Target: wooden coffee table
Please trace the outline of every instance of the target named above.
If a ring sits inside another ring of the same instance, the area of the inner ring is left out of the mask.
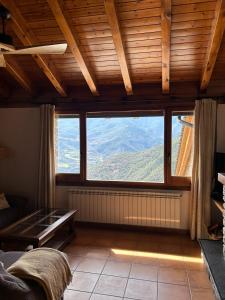
[[[40,209],[28,215],[15,223],[4,229],[0,231],[0,249],[8,245],[6,244],[16,245],[16,249],[21,248],[21,246],[26,248],[27,246],[31,245],[35,248],[44,246],[62,250],[69,241],[73,238],[75,234],[74,221],[74,217],[77,211],[78,210],[54,209]]]

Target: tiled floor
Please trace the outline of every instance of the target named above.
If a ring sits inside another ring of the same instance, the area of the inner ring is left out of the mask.
[[[150,233],[96,229],[79,228],[77,231],[77,237],[63,250],[67,253],[73,272],[73,280],[69,286],[65,294],[65,300],[117,300],[121,299],[126,300],[130,299],[143,300],[215,300],[214,296],[208,276],[201,258],[199,246],[196,242],[191,241],[188,236],[165,233],[157,234]]]

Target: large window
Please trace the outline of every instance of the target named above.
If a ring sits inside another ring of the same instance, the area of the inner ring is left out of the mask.
[[[192,167],[193,131],[193,112],[189,111],[175,111],[171,109],[166,110],[145,112],[115,112],[93,113],[80,112],[79,114],[56,114],[56,163],[57,183],[71,184],[125,186],[132,186],[189,187]]]
[[[114,117],[87,117],[87,180],[113,181],[144,182],[164,182],[164,116],[148,116]]]

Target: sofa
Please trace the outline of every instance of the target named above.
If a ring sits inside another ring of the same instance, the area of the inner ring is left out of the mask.
[[[46,295],[44,291],[41,286],[32,280],[22,280],[12,275],[7,272],[7,268],[11,266],[15,262],[25,253],[21,251],[13,251],[5,252],[0,249],[0,299],[3,300],[13,299],[20,300],[47,300]],[[26,209],[27,199],[19,196],[7,195],[6,196],[7,201],[11,207],[4,209],[0,209],[0,230],[6,227],[15,222],[26,214]]]
[[[9,208],[1,209],[0,212],[0,230],[6,227],[15,222],[19,219],[24,215],[26,211],[27,199],[23,197],[19,196],[11,195],[7,195],[6,193],[6,199],[10,206]]]
[[[0,249],[0,299],[3,300],[13,299],[22,300],[47,300],[44,292],[42,289],[36,282],[28,280],[24,281],[14,277],[7,273],[6,269],[22,256],[24,252],[16,251],[5,252]],[[5,195],[10,207],[0,210],[0,230],[6,227],[15,222],[26,214],[26,209],[27,199],[23,197],[11,195]],[[20,286],[20,290],[14,290],[13,288],[9,288],[9,285],[16,287]]]
[[[20,300],[47,300],[45,294],[43,290],[36,282],[29,280],[22,280],[11,275],[7,273],[6,269],[23,255],[23,252],[15,252],[13,251],[9,252],[5,252],[0,249],[0,299],[3,300],[13,299]]]

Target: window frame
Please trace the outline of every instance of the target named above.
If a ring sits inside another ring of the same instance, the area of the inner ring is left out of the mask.
[[[170,169],[171,171],[170,176],[172,184],[174,182],[178,184],[181,182],[187,182],[185,181],[191,182],[191,177],[185,176],[178,176],[172,175],[172,156],[171,156]],[[170,114],[171,125],[170,123],[171,130],[171,134],[170,143],[171,143],[170,147],[171,151],[171,155],[172,155],[172,123],[173,113],[182,113],[189,112],[193,111],[193,117],[194,115],[194,110],[180,110],[174,109],[170,111],[171,116]],[[194,131],[194,126],[193,129]]]
[[[172,176],[171,171],[171,157],[172,147],[171,143],[172,135],[172,112],[177,111],[194,111],[194,106],[190,107],[173,107],[158,109],[149,109],[145,111],[141,110],[121,110],[117,111],[113,110],[105,111],[88,111],[64,110],[56,109],[55,115],[80,115],[80,174],[60,173],[56,173],[56,184],[60,186],[66,185],[64,186],[78,185],[94,187],[116,187],[120,188],[124,187],[135,188],[144,188],[167,189],[190,190],[191,184],[191,178],[189,177]],[[108,117],[109,115],[120,116],[150,116],[157,112],[162,112],[164,116],[164,183],[142,182],[105,181],[87,180],[86,176],[87,160],[87,143],[86,139],[87,137],[86,120],[89,114],[101,117]]]

